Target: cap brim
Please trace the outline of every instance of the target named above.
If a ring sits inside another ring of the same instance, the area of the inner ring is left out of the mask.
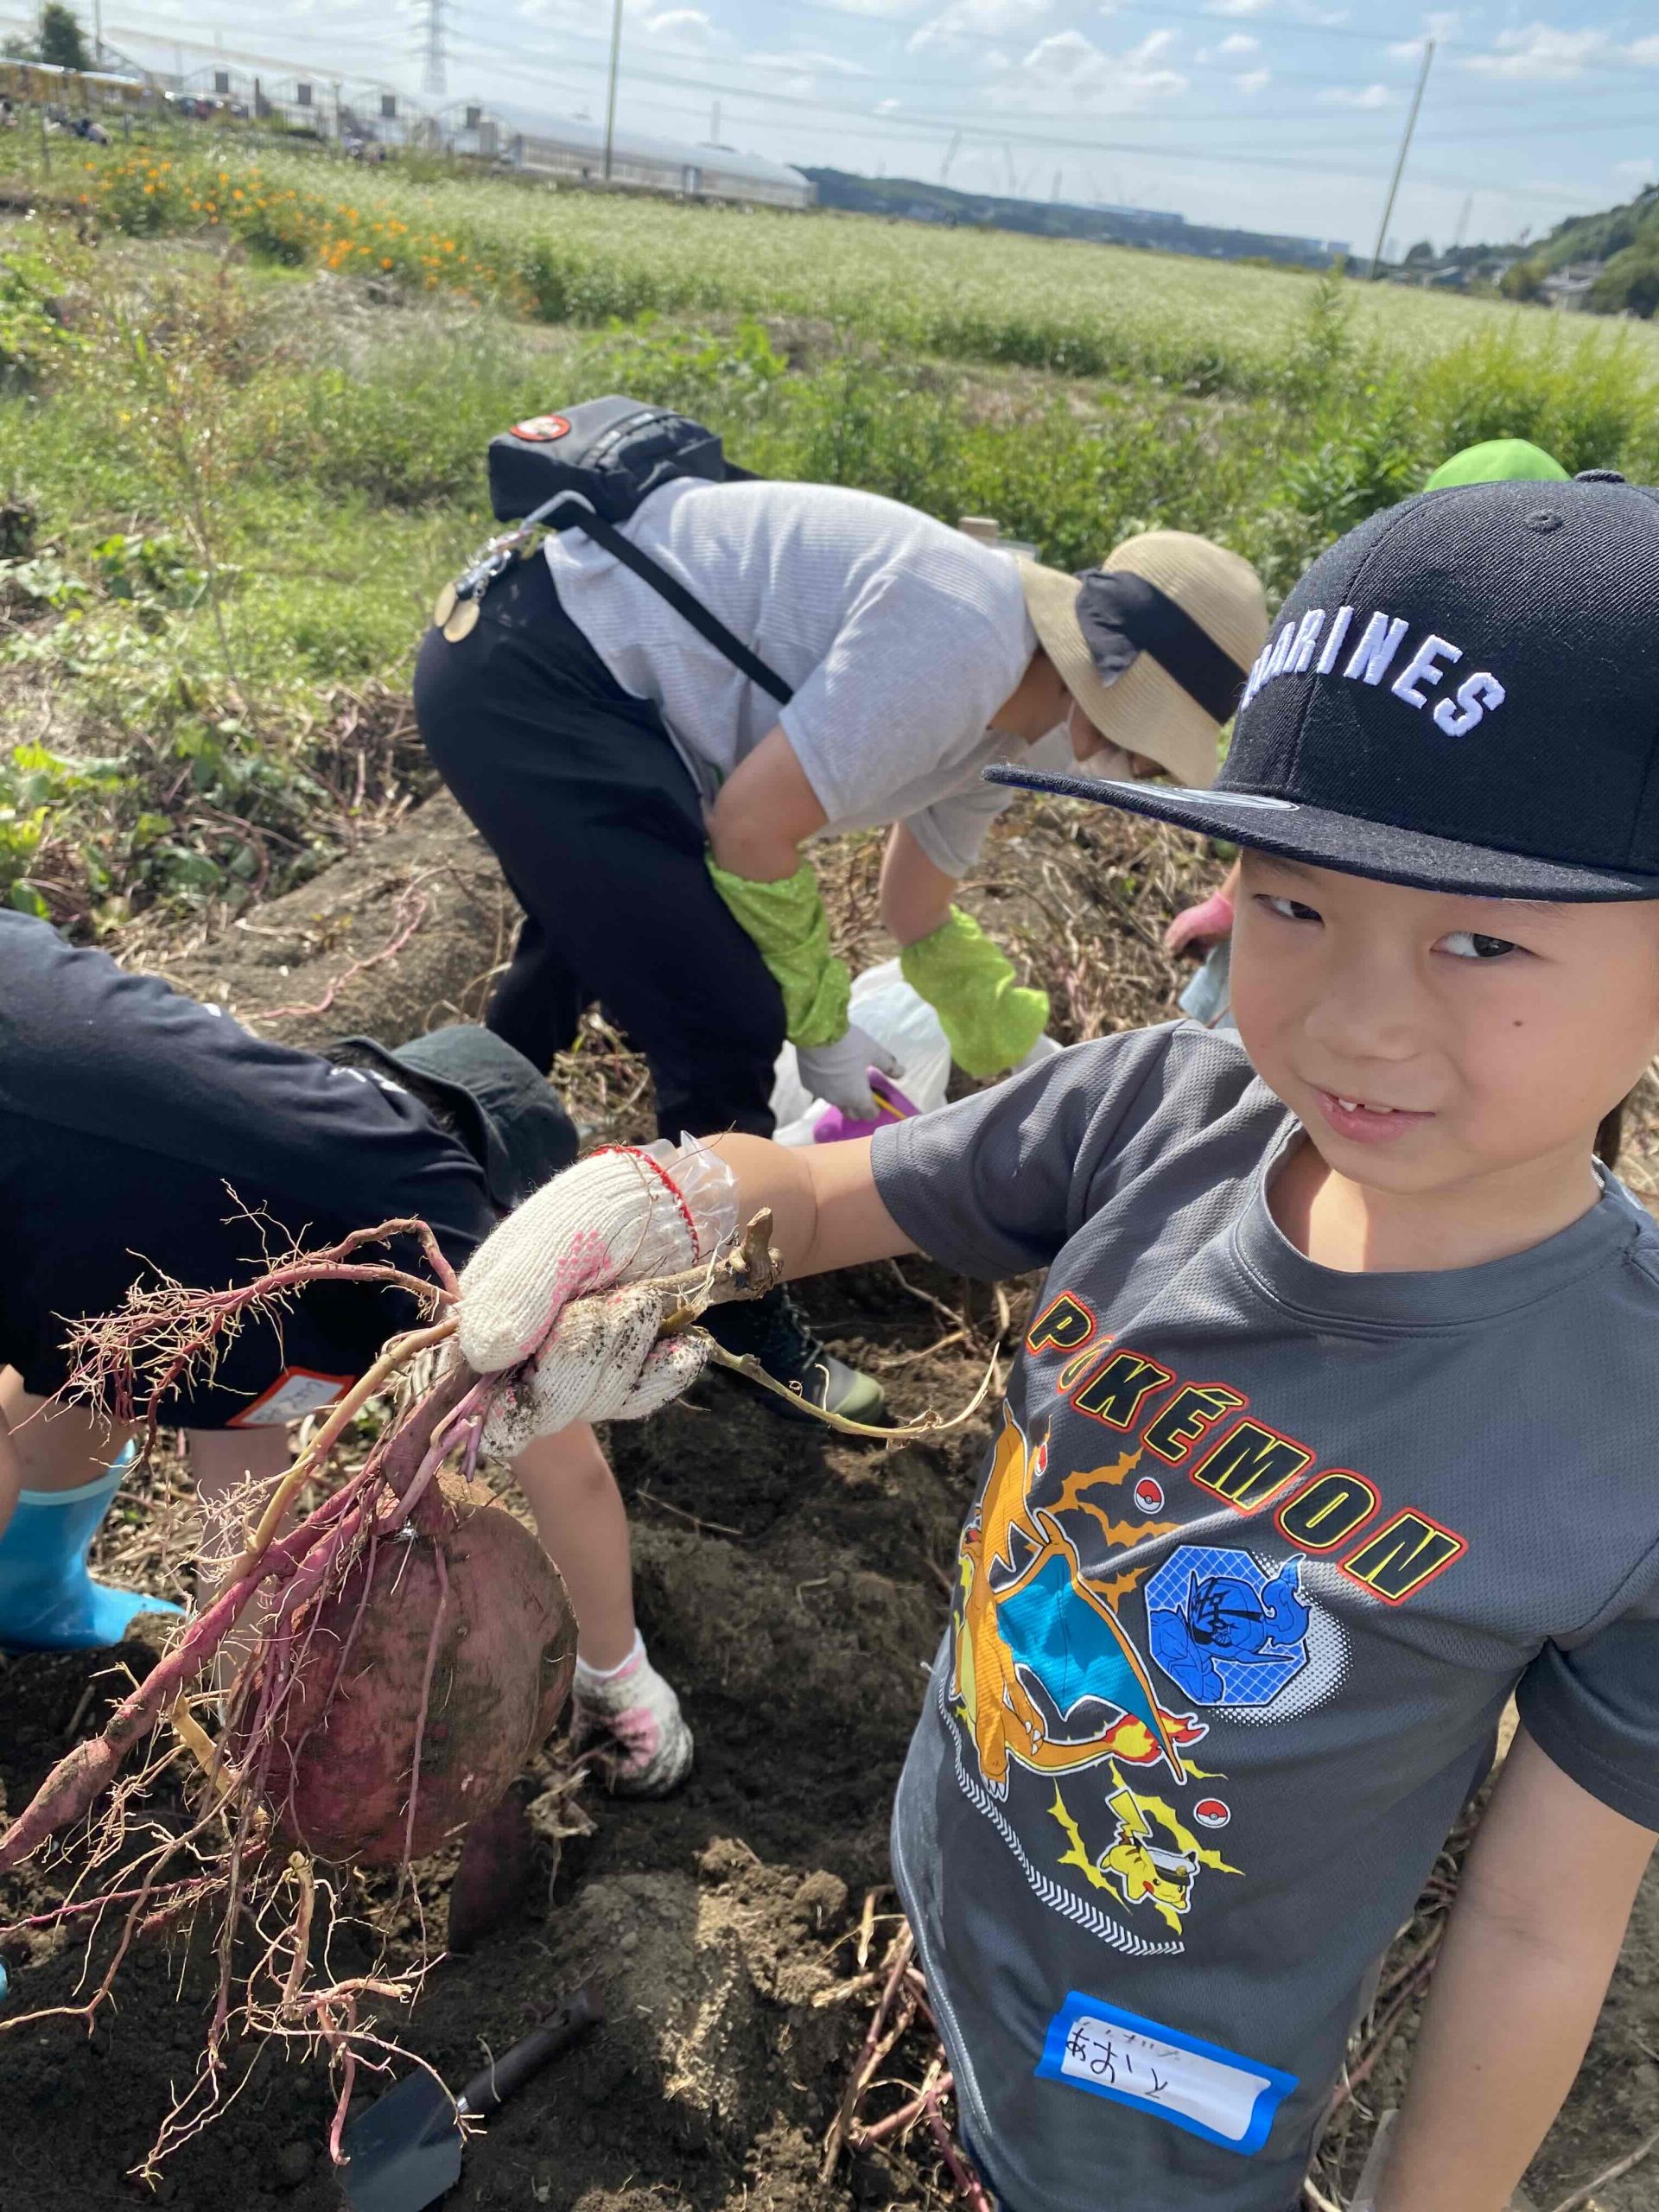
[[[1589,868],[1462,842],[1269,797],[1224,789],[1199,790],[1047,773],[1000,766],[983,771],[986,781],[1103,804],[1230,842],[1344,873],[1431,891],[1497,898],[1527,898],[1567,902],[1659,899],[1659,874]]]

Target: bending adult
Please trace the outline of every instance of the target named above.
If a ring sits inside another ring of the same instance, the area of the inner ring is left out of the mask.
[[[491,588],[472,632],[454,644],[433,629],[420,652],[414,695],[423,737],[446,783],[496,852],[525,918],[487,1020],[539,1067],[571,1043],[582,1007],[599,1000],[649,1060],[660,1131],[771,1133],[773,1064],[786,1037],[796,1045],[807,1088],[860,1117],[874,1116],[868,1072],[883,1056],[849,1018],[849,973],[831,952],[823,902],[802,847],[819,834],[887,825],[880,907],[912,985],[937,1009],[959,1066],[981,1079],[1019,1065],[1045,1033],[1048,1004],[954,900],[1008,793],[980,780],[984,766],[1014,758],[1211,783],[1218,738],[1267,631],[1262,589],[1246,562],[1202,538],[1167,531],[1133,537],[1081,578],[1013,559],[898,503],[854,490],[802,483],[679,481],[651,493],[622,531],[759,655],[793,692],[782,711],[640,577],[578,530],[555,536]],[[823,1353],[782,1293],[755,1306],[721,1309],[721,1335],[823,1405],[868,1417],[878,1386]]]

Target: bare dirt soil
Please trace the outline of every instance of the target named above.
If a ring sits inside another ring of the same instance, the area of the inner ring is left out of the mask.
[[[606,2003],[606,2027],[529,2087],[469,2148],[454,2206],[550,2207],[556,2212],[826,2212],[945,2202],[926,2138],[819,2171],[823,2145],[869,2011],[852,1981],[861,1908],[887,1878],[887,1812],[944,1613],[956,1535],[989,1432],[987,1416],[962,1433],[882,1452],[779,1420],[741,1386],[716,1376],[688,1404],[609,1438],[633,1524],[641,1619],[657,1660],[681,1691],[698,1736],[698,1767],[687,1789],[665,1805],[632,1806],[572,1783],[555,1750],[523,1785],[537,1842],[527,1899],[479,1948],[437,1963],[412,2014],[382,2021],[456,2085],[588,1979]],[[406,925],[411,880],[434,900],[399,953],[346,981],[322,1014],[291,1018],[296,1042],[365,1025],[395,1039],[444,1008],[470,1007],[508,926],[487,865],[442,801],[353,862],[341,864],[172,973],[245,1012],[320,1001],[353,961],[380,949]],[[207,1961],[179,1939],[134,1954],[115,2010],[91,2034],[67,2018],[0,2038],[6,2119],[0,2212],[118,2212],[149,2195],[129,2177],[200,2047],[211,1984]],[[980,911],[1024,943],[1052,990],[1065,1034],[1127,1026],[1166,1008],[1173,977],[1155,940],[1164,918],[1214,870],[1166,838],[1043,808],[1000,839]],[[156,2198],[185,2212],[331,2212],[340,2201],[321,2145],[332,2096],[323,2070],[265,2052],[218,2124],[168,2162]],[[810,1308],[842,1353],[881,1371],[898,1414],[953,1408],[971,1395],[995,1327],[994,1299],[918,1262],[840,1275],[809,1287]],[[1528,2184],[1544,2212],[1659,2128],[1659,1879],[1649,1882],[1588,2063]],[[112,1678],[148,1655],[133,1646],[114,1654],[0,1659],[0,1786],[13,1813],[67,1745],[98,1727]],[[1330,2201],[1351,2184],[1374,2113],[1396,2101],[1416,2013],[1408,1997],[1339,2124],[1319,2183]],[[16,1942],[8,2010],[73,2002],[83,1956],[65,1939]],[[569,1071],[622,1128],[640,1111],[638,1088],[599,1047]],[[846,938],[871,941],[871,858],[855,847],[834,864]],[[1595,2191],[1599,2212],[1649,2212],[1659,2202],[1659,2161]],[[0,1888],[6,1917],[41,1909],[68,1881],[65,1868]],[[450,1857],[419,1870],[431,1946],[444,1942]],[[403,1957],[416,1945],[414,1912],[380,1889],[365,1897]],[[170,1508],[112,1537],[128,1566],[145,1530],[166,1525],[176,1557],[188,1534]],[[1395,1957],[1404,1970],[1444,1905],[1436,1897]],[[149,1478],[157,1505],[179,1483],[164,1462]],[[902,2046],[893,2066],[915,2082],[922,2060]],[[1008,1286],[1016,1325],[1025,1288]]]

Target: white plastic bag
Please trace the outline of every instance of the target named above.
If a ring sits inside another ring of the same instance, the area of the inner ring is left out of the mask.
[[[929,1111],[944,1103],[951,1065],[950,1051],[937,1014],[903,978],[899,960],[893,958],[863,972],[852,983],[849,1008],[850,1020],[864,1028],[898,1063],[893,1082],[919,1111]],[[777,1122],[776,1141],[787,1144],[810,1144],[825,1103],[809,1095],[800,1079],[793,1045],[785,1044],[777,1060],[771,1103]]]

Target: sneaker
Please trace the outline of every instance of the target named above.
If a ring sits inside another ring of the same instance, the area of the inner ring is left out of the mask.
[[[600,1772],[613,1795],[661,1798],[683,1782],[693,1762],[694,1741],[674,1690],[652,1666],[642,1639],[637,1636],[633,1649],[620,1667],[607,1673],[596,1673],[578,1662],[572,1694],[570,1732],[573,1751],[593,1750]]]
[[[885,1394],[879,1382],[831,1355],[812,1332],[788,1289],[781,1286],[759,1300],[734,1301],[709,1309],[702,1324],[724,1348],[736,1356],[753,1355],[770,1376],[811,1404],[849,1419],[868,1423],[879,1422],[885,1408]],[[771,1393],[761,1393],[765,1403],[785,1420],[809,1421],[810,1414],[792,1412]]]

